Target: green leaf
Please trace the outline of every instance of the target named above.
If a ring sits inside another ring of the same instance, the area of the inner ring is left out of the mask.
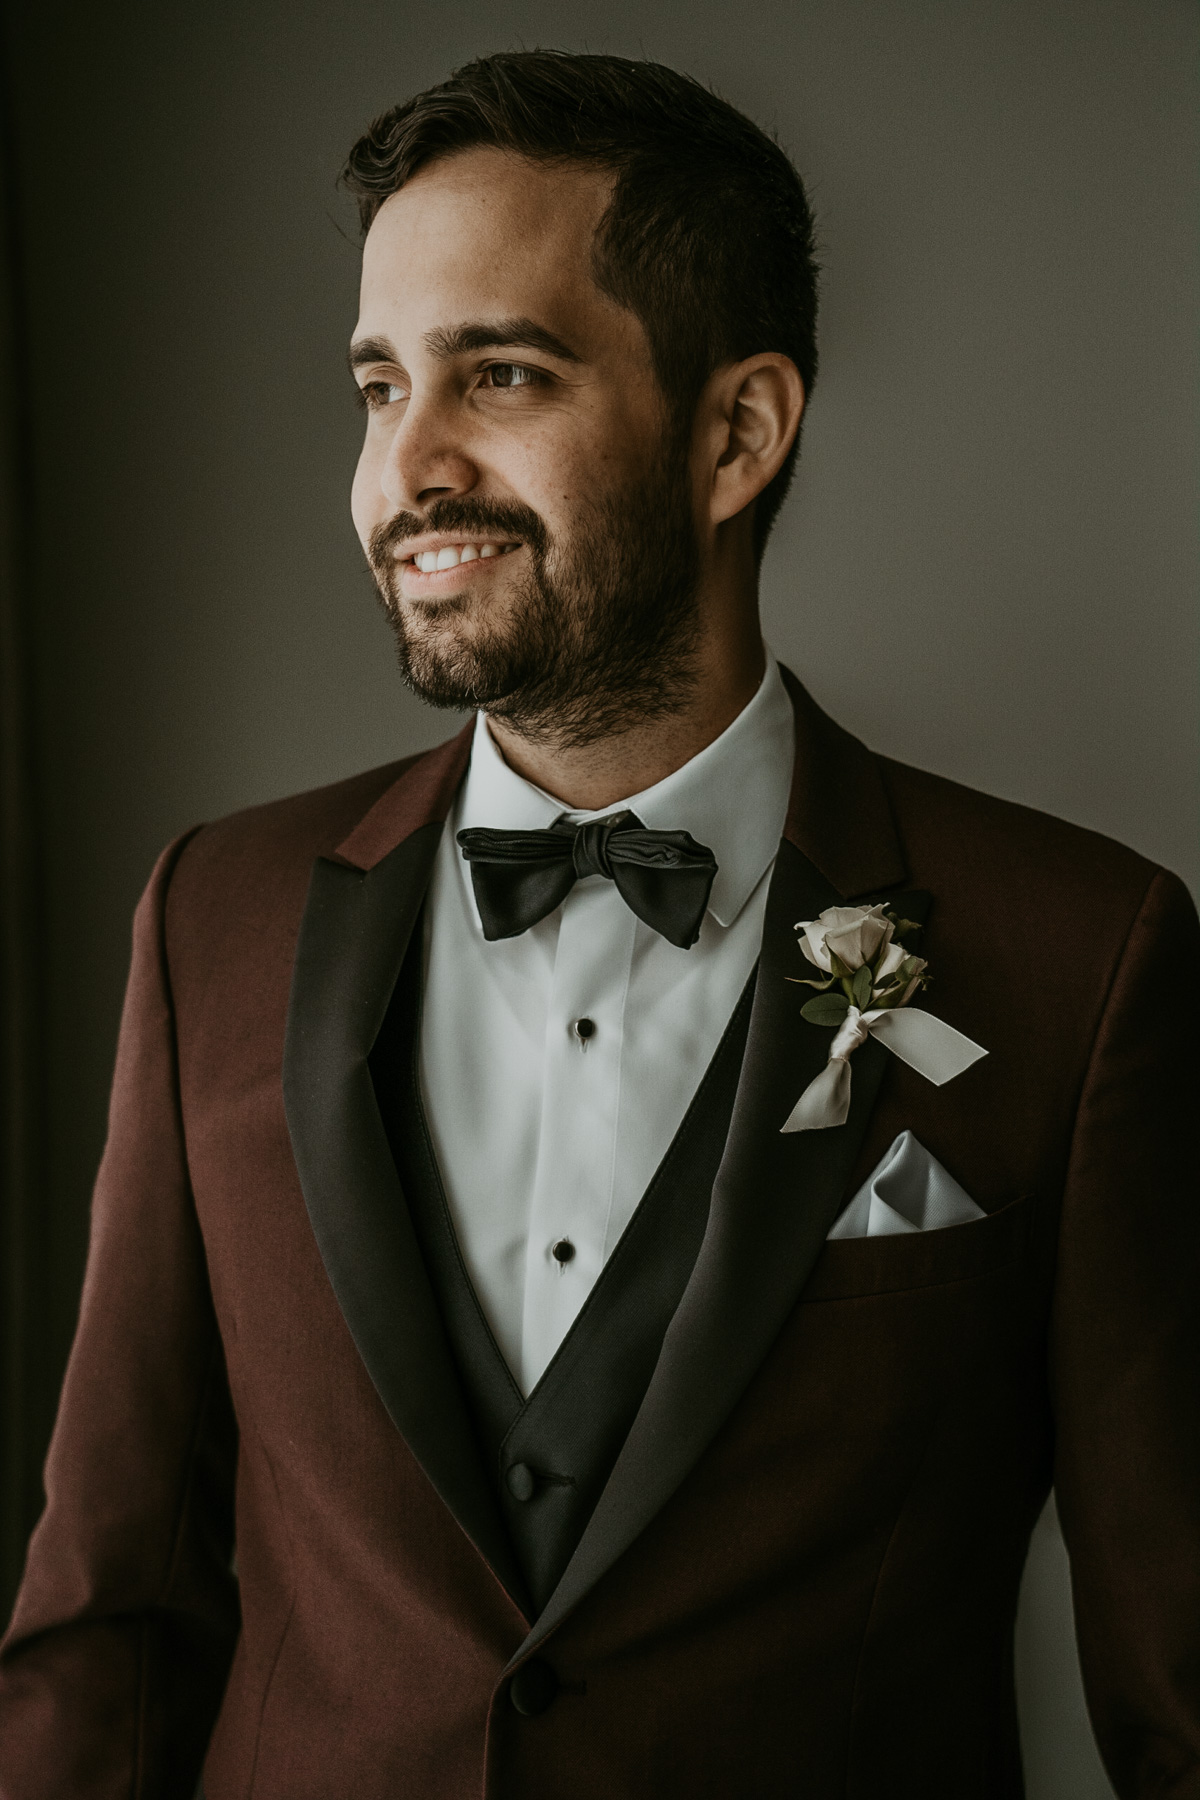
[[[830,949],[826,946],[830,956],[831,968],[834,976],[840,979],[850,979],[853,973],[837,954]]]
[[[852,984],[854,1004],[861,1010],[866,1010],[870,1001],[872,986],[872,973],[870,968],[864,964],[855,973]]]
[[[845,1018],[849,1004],[844,995],[830,993],[816,996],[802,1007],[801,1016],[806,1020],[816,1025],[836,1028],[840,1026]]]
[[[833,985],[833,976],[821,980],[792,977],[784,977],[790,982],[797,985],[806,985],[823,992]]]
[[[919,934],[922,928],[919,923],[905,918],[900,918],[890,911],[886,916],[891,920],[894,926],[894,935],[902,941],[911,934]]]

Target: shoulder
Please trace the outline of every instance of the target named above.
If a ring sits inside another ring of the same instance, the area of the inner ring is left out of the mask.
[[[879,756],[877,763],[893,812],[913,886],[932,892],[936,913],[952,931],[962,929],[1001,966],[1013,958],[1034,967],[1053,964],[1065,971],[1098,965],[1110,977],[1131,938],[1147,931],[1164,941],[1188,942],[1196,935],[1196,908],[1182,880],[1160,865],[1114,839],[1030,807],[992,796],[939,776]]]
[[[301,916],[315,859],[331,855],[385,794],[433,754],[423,752],[318,788],[249,808],[196,828],[164,853],[162,864],[168,885],[165,899],[168,937],[177,945],[183,940],[201,943],[281,928],[290,936]]]
[[[1063,905],[1078,901],[1097,906],[1137,907],[1158,874],[1167,874],[1156,863],[1112,838],[1034,808],[1003,799],[880,756],[877,760],[914,880],[937,875],[940,881],[1015,896],[1019,891]]]
[[[422,758],[417,754],[334,783],[248,808],[201,826],[190,839],[182,855],[176,879],[201,879],[209,869],[226,874],[246,863],[262,870],[274,865],[285,867],[297,861],[308,868],[315,856],[331,853],[381,795]]]

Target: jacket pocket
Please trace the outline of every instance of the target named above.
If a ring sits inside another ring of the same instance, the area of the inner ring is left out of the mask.
[[[1006,1268],[1024,1255],[1037,1197],[1029,1193],[1006,1204],[982,1219],[932,1230],[896,1235],[827,1241],[801,1297],[803,1304],[925,1287],[979,1278]]]

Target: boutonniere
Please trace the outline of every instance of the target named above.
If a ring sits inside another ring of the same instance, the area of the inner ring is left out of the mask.
[[[785,1133],[842,1125],[848,1116],[851,1089],[850,1056],[872,1035],[936,1086],[945,1084],[988,1052],[937,1018],[908,1004],[929,980],[927,962],[907,949],[904,939],[919,928],[898,917],[883,904],[865,906],[828,908],[815,920],[797,923],[801,951],[819,978],[788,977],[818,991],[800,1010],[806,1022],[835,1031],[826,1066],[804,1091],[781,1130]]]

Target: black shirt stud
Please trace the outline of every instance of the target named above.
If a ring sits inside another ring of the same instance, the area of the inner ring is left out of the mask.
[[[527,1502],[533,1497],[536,1484],[533,1472],[527,1464],[519,1462],[509,1467],[505,1478],[508,1491],[519,1502]]]

